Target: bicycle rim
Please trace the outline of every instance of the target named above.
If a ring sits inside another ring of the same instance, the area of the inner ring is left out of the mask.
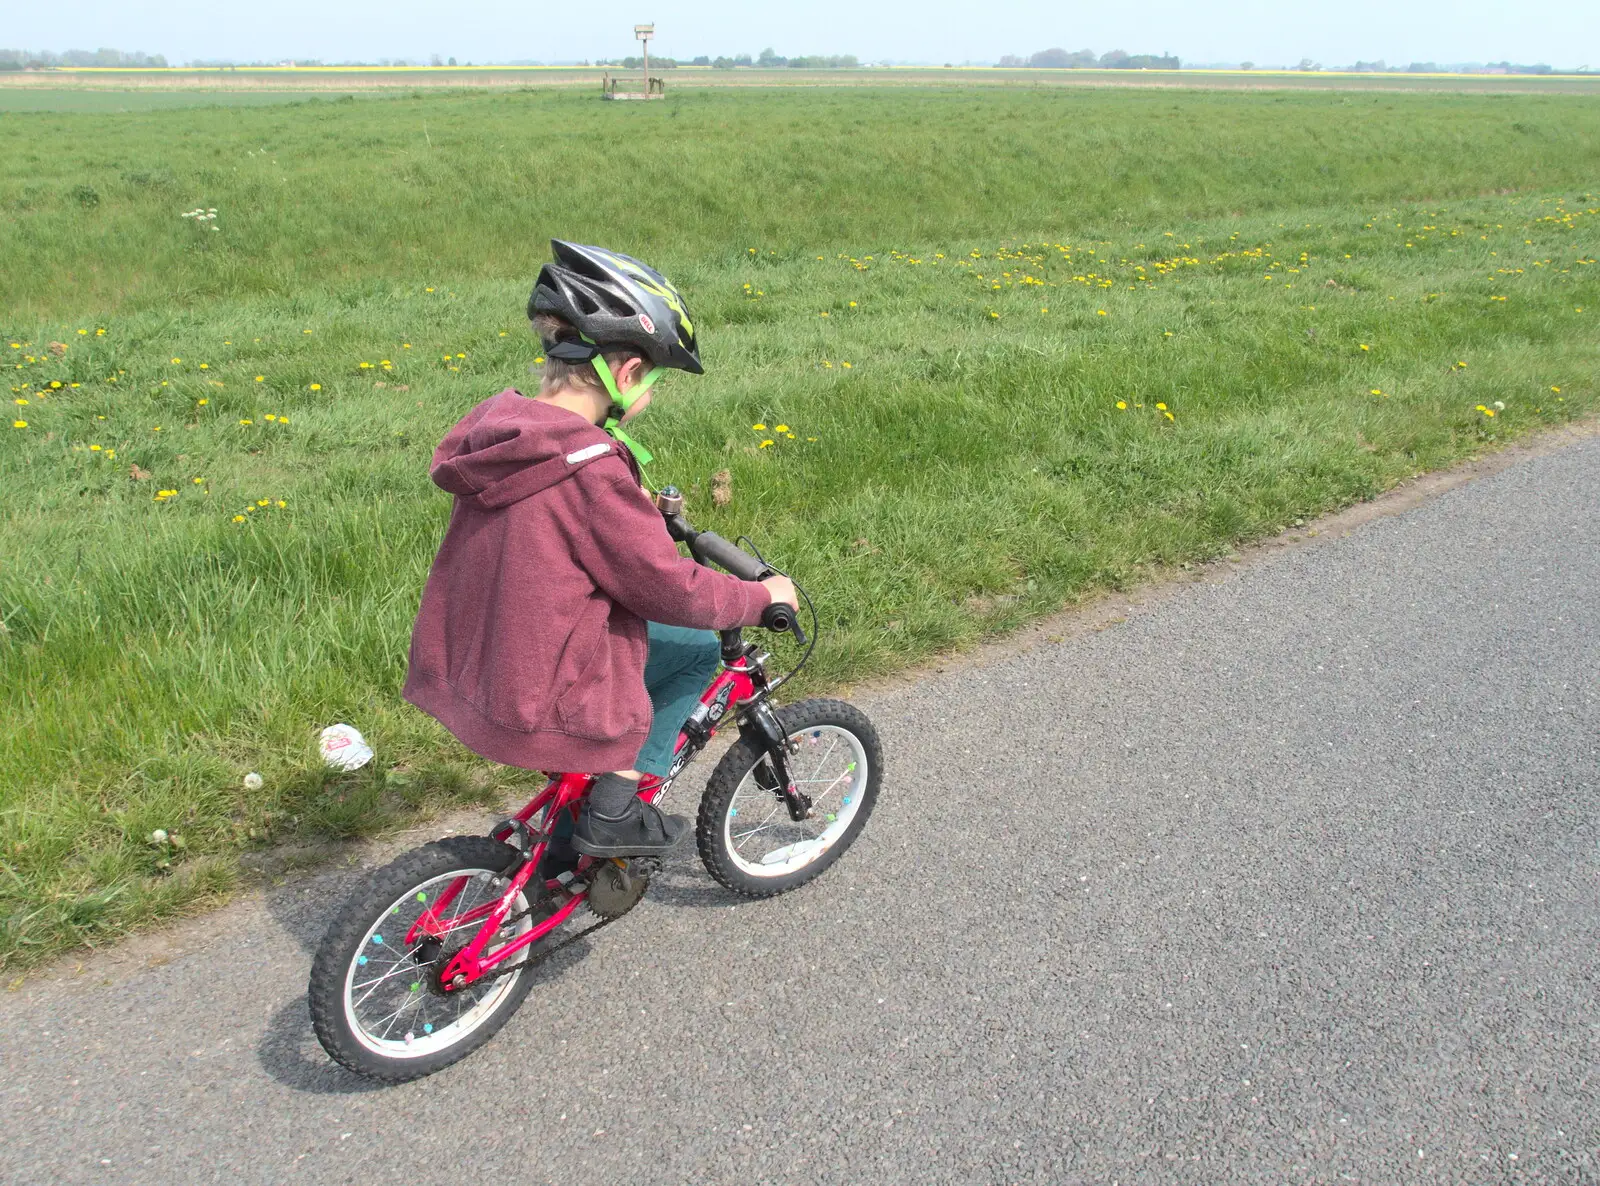
[[[388,907],[366,933],[349,964],[344,981],[343,1008],[351,1034],[369,1051],[389,1059],[421,1058],[461,1042],[490,1018],[513,990],[523,972],[508,973],[444,995],[433,987],[434,965],[421,963],[414,958],[420,946],[404,947],[404,938],[432,902],[459,878],[467,881],[448,908],[453,919],[497,897],[503,890],[493,885],[500,875],[492,870],[467,868],[444,873],[410,889]],[[525,915],[496,934],[491,949],[523,935],[535,925],[525,891],[512,901],[510,915]],[[445,957],[470,941],[484,923],[481,919],[451,928],[442,936]],[[511,958],[514,964],[527,961],[527,947]]]
[[[791,742],[799,741],[799,750],[788,759],[797,790],[811,798],[813,809],[809,819],[794,821],[786,805],[756,780],[756,771],[767,766],[765,757],[748,771],[735,790],[723,819],[724,846],[734,865],[750,878],[779,878],[794,873],[820,858],[848,831],[859,810],[870,772],[866,749],[854,732],[840,726],[822,723],[790,734]]]

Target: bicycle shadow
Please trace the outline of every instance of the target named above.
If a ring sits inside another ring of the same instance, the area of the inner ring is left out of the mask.
[[[660,870],[651,881],[646,899],[669,907],[696,909],[722,909],[751,903],[750,899],[734,893],[712,880],[690,846],[666,857]]]
[[[302,993],[275,1013],[266,1026],[257,1049],[258,1062],[271,1078],[294,1091],[319,1095],[353,1095],[380,1089],[387,1085],[364,1079],[332,1061],[315,1040],[306,996]],[[332,917],[371,868],[353,865],[306,875],[303,881],[274,888],[264,896],[270,918],[308,955],[304,972],[309,976],[311,955],[315,953]],[[650,884],[646,899],[675,909],[724,909],[755,904],[715,883],[705,871],[691,845],[670,855]],[[590,939],[579,939],[533,969],[533,992],[558,983],[581,964],[594,944]],[[563,936],[559,930],[550,941],[559,942]],[[581,920],[586,912],[582,907],[576,919]]]
[[[258,1063],[274,1081],[294,1091],[315,1095],[357,1095],[397,1086],[363,1078],[333,1061],[322,1049],[315,1036],[306,995],[302,993],[275,1013],[266,1026],[257,1050]],[[592,946],[588,940],[580,939],[535,967],[529,974],[533,979],[532,992],[536,993],[562,979],[583,962]]]

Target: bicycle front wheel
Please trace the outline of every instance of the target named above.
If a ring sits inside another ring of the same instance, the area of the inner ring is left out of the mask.
[[[876,802],[882,775],[881,746],[875,729],[864,713],[846,702],[818,698],[776,710],[791,745],[790,772],[798,789],[813,802],[809,818],[795,822],[776,790],[777,782],[765,751],[744,737],[717,764],[701,801],[696,828],[697,845],[706,868],[724,886],[746,896],[767,897],[789,891],[817,877],[841,857],[862,830]]]

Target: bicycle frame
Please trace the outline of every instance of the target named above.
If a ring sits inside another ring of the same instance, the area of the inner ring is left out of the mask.
[[[467,884],[467,878],[457,878],[423,913],[404,938],[409,949],[429,939],[442,942],[451,934],[479,923],[471,941],[451,958],[439,974],[440,986],[446,993],[464,989],[561,926],[586,899],[587,889],[568,891],[554,881],[539,887],[546,892],[570,894],[549,916],[509,942],[494,947],[495,937],[510,915],[512,904],[537,872],[561,811],[575,812],[597,777],[590,773],[561,773],[552,775],[549,785],[490,834],[511,843],[520,835],[530,841],[525,858],[497,899],[452,917],[445,914]],[[666,776],[645,775],[638,796],[651,804],[661,799],[680,772],[711,740],[720,724],[752,702],[760,703],[770,689],[763,667],[764,658],[738,640],[738,631],[724,633],[724,666],[701,695],[699,705],[677,737],[673,761]],[[594,864],[594,858],[580,857],[579,873]],[[529,823],[538,816],[537,831]]]

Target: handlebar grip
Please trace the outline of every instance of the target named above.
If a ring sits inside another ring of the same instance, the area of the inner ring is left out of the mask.
[[[795,619],[795,613],[794,608],[785,603],[775,603],[768,606],[763,612],[760,625],[764,628],[776,632],[789,632],[793,630]]]
[[[690,550],[698,561],[714,563],[743,581],[760,581],[769,571],[763,563],[721,536],[709,531],[698,533],[690,543]]]

